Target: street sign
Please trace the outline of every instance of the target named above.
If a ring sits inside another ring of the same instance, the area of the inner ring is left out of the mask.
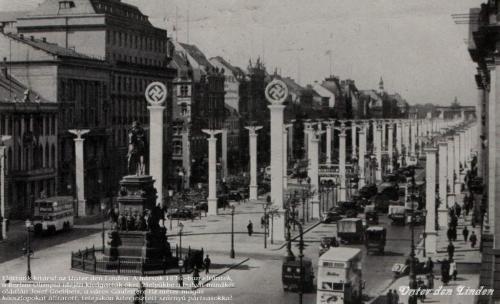
[[[278,79],[274,79],[266,86],[265,93],[266,99],[271,103],[276,105],[280,105],[285,101],[289,94],[287,86],[283,81]]]
[[[159,82],[151,82],[147,87],[145,91],[145,95],[146,99],[150,104],[151,105],[162,105],[166,99],[167,97],[167,89],[165,85],[163,83]]]

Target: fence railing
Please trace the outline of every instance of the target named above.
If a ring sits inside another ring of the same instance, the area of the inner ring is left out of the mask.
[[[95,255],[102,253],[103,249],[93,247],[71,253],[71,269],[87,273],[96,274],[134,275],[139,275],[143,276],[150,275],[158,275],[179,274],[179,268],[178,263],[180,256],[181,251],[184,262],[180,272],[186,273],[190,273],[196,265],[200,270],[203,266],[204,249],[196,250],[189,248],[184,248],[180,251],[176,244],[176,248],[171,249],[172,257],[167,259],[154,261],[146,261],[142,259],[133,260],[129,258],[125,258],[119,257],[114,260],[104,258],[99,258]]]

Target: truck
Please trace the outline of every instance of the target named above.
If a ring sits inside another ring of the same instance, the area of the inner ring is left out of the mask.
[[[406,210],[405,206],[395,205],[390,205],[388,211],[388,217],[391,219],[393,224],[397,224],[404,225],[406,224]]]
[[[282,282],[284,291],[299,291],[301,284],[301,279],[303,280],[304,291],[309,291],[313,289],[314,272],[311,259],[303,258],[302,265],[302,270],[300,266],[300,261],[297,257],[292,260],[288,260],[285,258],[282,264]],[[301,273],[303,273],[303,277],[301,278]]]
[[[346,218],[337,222],[337,235],[341,240],[341,241],[345,243],[362,242],[364,234],[363,228],[363,224],[362,219],[358,218]]]
[[[357,248],[337,247],[332,247],[319,258],[318,265],[317,296],[317,304],[337,303],[340,304],[353,304],[362,303],[362,293],[364,286],[362,279],[362,254],[361,250]]]
[[[365,234],[365,246],[369,254],[374,252],[382,254],[384,253],[384,249],[386,242],[386,228],[381,226],[373,226],[367,228]]]

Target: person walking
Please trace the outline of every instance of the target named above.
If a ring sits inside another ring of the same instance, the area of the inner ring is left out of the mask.
[[[192,276],[193,278],[193,282],[196,287],[200,286],[199,285],[200,277],[199,271],[197,267],[198,266],[195,266],[193,272]]]
[[[433,289],[434,287],[434,275],[433,273],[429,273],[426,275],[427,279],[427,284],[429,289]]]
[[[441,279],[444,285],[448,285],[447,284],[449,281],[449,274],[450,266],[449,261],[445,259],[441,263]]]
[[[461,213],[461,209],[463,209],[459,206],[461,205],[456,204],[456,208],[455,206],[456,211],[455,211],[458,219],[459,218],[460,218]]]
[[[211,265],[211,261],[208,254],[207,253],[205,260],[204,258],[205,273],[208,274],[209,274],[210,267]]]
[[[456,262],[454,260],[450,260],[450,265],[449,274],[450,278],[452,278],[455,282],[457,278],[457,271]]]
[[[469,238],[471,244],[471,248],[474,248],[476,244],[477,240],[477,237],[474,231],[473,230]]]
[[[451,226],[450,225],[447,231],[447,237],[449,242],[453,241],[452,240],[453,234]]]
[[[463,231],[462,229],[463,238],[464,236],[464,240],[467,244],[469,233],[469,229],[468,231],[467,226],[464,226]]]
[[[451,243],[453,242],[449,242],[449,246],[448,244],[447,249],[449,260],[452,260],[454,255],[455,248],[453,244]]]
[[[426,261],[425,268],[427,273],[433,273],[433,270],[434,264],[431,258],[432,257],[428,257],[428,260]]]
[[[251,236],[252,236],[253,230],[253,224],[250,219],[249,222],[247,226],[248,235]]]
[[[386,297],[386,303],[389,304],[393,304],[393,296],[392,289],[390,289],[387,294]]]
[[[399,304],[399,294],[398,294],[396,289],[394,289],[393,292],[393,303],[395,304]]]

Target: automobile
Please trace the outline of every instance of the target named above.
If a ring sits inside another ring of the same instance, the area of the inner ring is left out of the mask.
[[[367,224],[378,224],[379,220],[378,218],[378,214],[376,210],[374,205],[367,205],[369,206],[365,206],[365,217]]]
[[[323,213],[322,223],[328,224],[340,220],[342,217],[338,212],[334,211],[330,211]]]
[[[302,261],[302,268],[299,259],[288,260],[286,259],[283,260],[282,269],[282,282],[284,291],[298,291],[302,285],[304,291],[313,291],[314,281],[314,274],[313,265],[311,259],[304,257]]]
[[[192,211],[188,208],[183,207],[183,208],[174,209],[171,213],[169,213],[167,217],[173,219],[191,219],[195,216]]]
[[[337,206],[334,210],[338,212],[342,215],[347,215],[347,212],[350,210],[356,211],[355,212],[356,215],[364,210],[362,206],[353,201],[339,201]]]
[[[206,202],[199,202],[199,203],[195,205],[195,210],[199,211],[208,212],[208,203]]]
[[[377,191],[377,186],[374,184],[370,184],[362,187],[359,191],[359,195],[364,198],[369,199],[375,195],[377,194],[378,190]]]
[[[241,187],[236,190],[241,194],[242,198],[247,199],[249,198],[249,188],[247,187]]]
[[[238,190],[230,190],[228,196],[228,200],[233,201],[241,201],[243,198],[241,194]]]
[[[339,242],[338,242],[336,237],[322,237],[320,240],[319,252],[319,256],[320,256],[324,253],[330,249],[330,247],[339,247]]]

